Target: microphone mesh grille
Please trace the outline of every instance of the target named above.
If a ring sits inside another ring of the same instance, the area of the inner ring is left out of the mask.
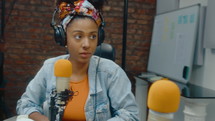
[[[179,107],[180,101],[180,90],[178,86],[173,82],[169,80],[159,80],[155,82],[151,85],[151,86],[149,90],[148,97],[148,102],[147,102],[149,109],[150,109],[157,112],[164,113],[172,113],[177,111]]]
[[[61,59],[57,61],[56,60],[54,67],[54,75],[57,77],[70,77],[72,73],[72,65],[70,61],[65,59]]]

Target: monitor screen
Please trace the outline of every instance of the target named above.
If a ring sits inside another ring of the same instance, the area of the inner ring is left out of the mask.
[[[182,8],[172,11],[160,14],[155,16],[151,44],[150,50],[147,70],[156,74],[170,79],[184,83],[186,83],[189,81],[191,74],[193,62],[195,46],[197,37],[198,24],[199,20],[199,11],[200,5],[194,5],[188,7]]]

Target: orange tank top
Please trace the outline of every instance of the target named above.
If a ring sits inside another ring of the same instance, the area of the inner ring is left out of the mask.
[[[70,81],[70,87],[75,93],[73,97],[69,100],[65,108],[63,117],[63,121],[86,121],[85,112],[84,108],[85,106],[86,101],[88,96],[89,90],[88,76],[86,76],[84,80],[78,82],[74,82]]]

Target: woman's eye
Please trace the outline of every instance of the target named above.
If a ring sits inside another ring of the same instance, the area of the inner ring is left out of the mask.
[[[92,35],[91,34],[90,39],[96,39],[98,37],[96,35]]]
[[[77,39],[81,39],[81,35],[75,35],[74,38]]]

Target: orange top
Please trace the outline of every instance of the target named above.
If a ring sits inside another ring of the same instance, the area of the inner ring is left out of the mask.
[[[63,120],[64,121],[86,121],[85,112],[84,108],[85,106],[86,101],[88,96],[89,90],[88,76],[86,76],[84,80],[76,82],[71,81],[70,84],[70,86],[75,93],[73,97],[68,102],[66,107],[64,111]]]

